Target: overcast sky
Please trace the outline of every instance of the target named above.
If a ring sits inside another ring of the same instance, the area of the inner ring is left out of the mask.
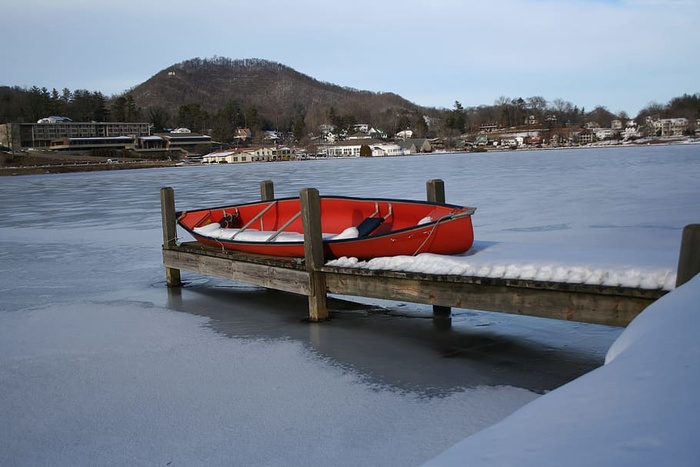
[[[624,111],[633,116],[651,102],[666,104],[672,97],[699,92],[700,0],[365,0],[343,1],[298,0],[291,2],[276,0],[233,1],[229,0],[121,0],[115,3],[90,0],[3,0],[0,57],[0,85],[98,91],[110,96],[140,84],[168,66],[196,57],[260,58],[275,61],[321,81],[373,92],[393,92],[421,106],[452,108],[456,100],[466,107],[493,104],[501,95],[509,98],[541,96],[550,102],[559,97],[589,111],[599,104],[616,113]]]

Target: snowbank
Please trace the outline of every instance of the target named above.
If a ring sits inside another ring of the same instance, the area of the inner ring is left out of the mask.
[[[658,301],[635,319],[610,348],[604,366],[532,402],[501,422],[464,440],[426,464],[430,466],[607,466],[700,466],[700,449],[697,444],[697,435],[700,431],[700,400],[697,396],[697,388],[700,384],[700,345],[697,338],[697,330],[700,326],[700,275]]]

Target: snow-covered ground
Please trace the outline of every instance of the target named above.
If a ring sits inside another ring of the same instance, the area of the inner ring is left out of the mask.
[[[700,286],[697,279],[664,297],[623,331],[615,328],[456,309],[450,331],[434,329],[418,307],[398,304],[398,313],[377,313],[361,306],[335,310],[335,320],[319,325],[304,324],[305,300],[235,284],[187,276],[188,288],[166,291],[160,257],[161,236],[158,188],[173,185],[179,209],[248,201],[259,196],[257,182],[274,179],[278,196],[292,196],[311,185],[325,194],[422,198],[425,179],[445,179],[448,202],[478,207],[474,218],[477,247],[462,258],[421,257],[380,260],[365,266],[427,269],[553,278],[562,280],[672,288],[682,226],[700,221],[700,145],[676,147],[625,148],[482,155],[447,155],[168,169],[5,178],[0,183],[0,273],[0,465],[423,465],[698,465],[693,436],[697,431],[698,346],[695,342]]]
[[[663,465],[692,467],[700,465],[700,448],[696,442],[700,430],[700,402],[696,392],[700,382],[700,347],[696,332],[700,325],[700,275],[692,280],[653,304],[629,325],[608,351],[605,365],[527,405],[503,421],[464,440],[426,464],[432,466],[657,466]]]

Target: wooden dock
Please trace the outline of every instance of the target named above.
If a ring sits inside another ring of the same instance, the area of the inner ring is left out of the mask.
[[[654,290],[552,282],[383,271],[325,266],[321,244],[320,199],[317,190],[310,188],[300,192],[305,235],[305,258],[283,258],[246,254],[206,246],[196,242],[177,243],[174,191],[170,188],[161,188],[161,201],[163,228],[163,260],[168,287],[182,286],[179,271],[183,270],[307,296],[309,300],[309,321],[323,321],[329,317],[326,301],[327,294],[367,297],[433,305],[434,318],[450,319],[451,307],[508,313],[624,327],[645,308],[667,292]],[[700,223],[684,228],[676,285],[684,283],[700,271]],[[427,183],[428,200],[444,202],[444,183],[440,180],[432,180]],[[274,199],[274,189],[271,181],[262,181],[261,196],[264,201]]]

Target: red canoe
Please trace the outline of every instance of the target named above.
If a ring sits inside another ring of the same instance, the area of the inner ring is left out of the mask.
[[[388,199],[372,199],[322,196],[321,201],[321,226],[323,234],[324,253],[326,258],[353,257],[364,259],[387,256],[414,255],[427,252],[439,254],[457,254],[467,251],[473,244],[473,230],[471,218],[475,208],[438,203]],[[189,211],[178,213],[178,223],[198,241],[207,245],[244,252],[284,257],[304,257],[303,233],[300,198],[285,198],[275,200]]]

